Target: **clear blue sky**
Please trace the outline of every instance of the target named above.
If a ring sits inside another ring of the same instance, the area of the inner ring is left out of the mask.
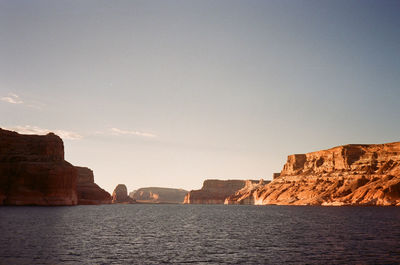
[[[271,178],[272,172],[280,172],[288,154],[309,152],[349,143],[378,143],[399,141],[400,123],[400,1],[210,1],[206,0],[156,1],[2,1],[0,7],[0,127],[40,133],[52,130],[64,137],[67,160],[76,165],[88,166],[94,170],[96,182],[111,192],[118,183],[125,183],[129,190],[147,186],[179,187],[189,189],[199,188],[205,178]]]

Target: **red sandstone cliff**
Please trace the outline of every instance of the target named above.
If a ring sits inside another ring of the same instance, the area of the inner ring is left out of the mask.
[[[94,177],[93,172],[91,169],[84,167],[74,167],[77,169],[78,177],[77,187],[78,199],[78,204],[82,205],[105,204],[110,204],[112,199],[110,194],[106,191],[98,186],[94,181]]]
[[[76,205],[78,201],[76,189],[77,181],[77,172],[74,166],[64,160],[64,147],[61,138],[51,133],[43,136],[33,135],[21,135],[17,133],[0,129],[0,205]]]
[[[198,190],[193,190],[188,193],[185,197],[184,202],[186,204],[223,204],[226,198],[244,187],[246,182],[245,180],[205,180],[202,189]]]
[[[166,188],[154,187],[149,187],[147,188],[141,188],[131,193],[129,196],[134,199],[138,202],[147,203],[183,203],[185,197],[188,191],[181,189]]]
[[[231,195],[225,199],[224,204],[239,204],[252,205],[257,204],[259,198],[257,196],[257,190],[262,188],[268,183],[270,183],[270,181],[265,181],[262,179],[258,182],[251,180],[247,180],[244,187],[236,192],[235,194]]]
[[[336,147],[326,150],[304,154],[290,155],[280,175],[275,178],[272,182],[266,185],[255,187],[247,196],[256,204],[304,205],[400,205],[400,142],[386,144],[368,145],[348,145]],[[226,203],[241,203],[232,197]],[[244,199],[246,194],[242,193],[236,196]]]

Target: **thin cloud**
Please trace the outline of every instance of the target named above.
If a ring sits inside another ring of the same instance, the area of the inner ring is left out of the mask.
[[[22,100],[21,96],[18,95],[14,93],[10,92],[7,96],[1,97],[0,100],[6,102],[10,104],[21,104],[25,106],[25,107],[32,108],[37,110],[41,110],[45,105],[43,103],[33,100],[31,100],[24,98],[24,100]]]
[[[18,98],[20,97],[16,94],[11,92],[11,93],[8,94],[11,96],[17,98]]]
[[[83,138],[84,137],[75,132],[68,131],[62,130],[51,130],[34,126],[27,125],[25,126],[5,127],[3,128],[7,130],[15,131],[22,134],[38,134],[40,135],[47,134],[50,132],[52,132],[64,139],[71,140],[78,140]]]
[[[115,135],[119,136],[120,135],[133,135],[140,136],[144,137],[153,138],[157,137],[157,135],[151,133],[138,131],[134,131],[124,130],[116,128],[112,128],[110,129],[112,134]]]
[[[1,97],[0,100],[1,100],[8,103],[13,104],[20,104],[24,103],[17,94],[11,93],[9,93],[8,96],[4,97]]]
[[[43,109],[45,106],[45,104],[44,103],[33,100],[32,100],[26,103],[26,105],[27,107],[39,110]]]

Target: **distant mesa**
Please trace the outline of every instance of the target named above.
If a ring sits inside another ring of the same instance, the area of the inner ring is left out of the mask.
[[[188,192],[188,191],[181,189],[166,188],[158,187],[147,187],[145,188],[141,188],[130,193],[129,196],[133,199],[140,203],[172,203],[176,204],[183,203],[185,196]]]
[[[74,167],[77,169],[78,177],[77,187],[78,197],[78,204],[83,205],[106,204],[110,204],[112,201],[111,195],[106,191],[98,186],[94,181],[94,175],[92,170],[88,168],[84,167]]]
[[[356,144],[340,146],[325,150],[303,154],[296,154],[288,156],[287,162],[279,175],[274,175],[273,181],[265,185],[257,185],[240,191],[226,200],[226,204],[258,204],[263,205],[267,204],[290,205],[324,205],[328,206],[353,205],[361,205],[400,206],[400,141],[395,143],[362,145]]]
[[[126,185],[122,184],[118,184],[114,190],[112,196],[112,203],[116,204],[117,203],[127,204],[136,202],[135,200],[128,196],[128,193]]]
[[[362,145],[358,144],[340,146],[325,150],[303,154],[294,154],[289,156],[281,172],[273,174],[272,182],[253,180],[205,180],[201,189],[188,192],[184,190],[152,187],[139,189],[129,196],[125,185],[119,184],[111,195],[94,183],[93,171],[84,167],[76,167],[64,160],[64,147],[62,139],[53,133],[45,135],[23,135],[0,128],[0,205],[67,205],[90,204],[127,203],[143,202],[152,203],[179,203],[183,201],[187,204],[249,204],[264,205],[268,204],[287,205],[363,205],[400,206],[400,142],[381,144]]]
[[[258,180],[223,180],[211,179],[204,181],[203,186],[200,190],[193,190],[188,193],[185,197],[184,202],[186,204],[224,204],[226,198],[234,194],[239,190],[245,187],[246,182],[258,183]]]
[[[103,203],[107,201],[106,196],[101,188],[94,184],[93,174],[72,165],[64,160],[64,147],[62,139],[56,135],[52,133],[45,135],[22,135],[15,132],[0,129],[0,205],[39,205],[46,206],[77,205],[78,203],[91,204]]]

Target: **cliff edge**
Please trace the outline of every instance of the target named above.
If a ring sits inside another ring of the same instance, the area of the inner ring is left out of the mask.
[[[77,171],[74,166],[64,160],[64,148],[62,139],[53,133],[41,136],[37,135],[22,135],[15,132],[0,129],[0,205],[76,205],[78,201],[76,188],[77,182]]]
[[[364,145],[355,144],[340,146],[325,150],[303,154],[290,155],[280,174],[269,184],[256,187],[246,194],[237,194],[237,198],[247,199],[255,204],[306,205],[400,205],[400,142],[393,143]],[[236,199],[231,197],[226,203],[241,203]]]
[[[111,204],[112,199],[110,194],[106,191],[97,185],[94,181],[94,175],[92,170],[86,167],[76,167],[78,175],[77,187],[78,199],[78,205],[86,205],[107,204]]]

